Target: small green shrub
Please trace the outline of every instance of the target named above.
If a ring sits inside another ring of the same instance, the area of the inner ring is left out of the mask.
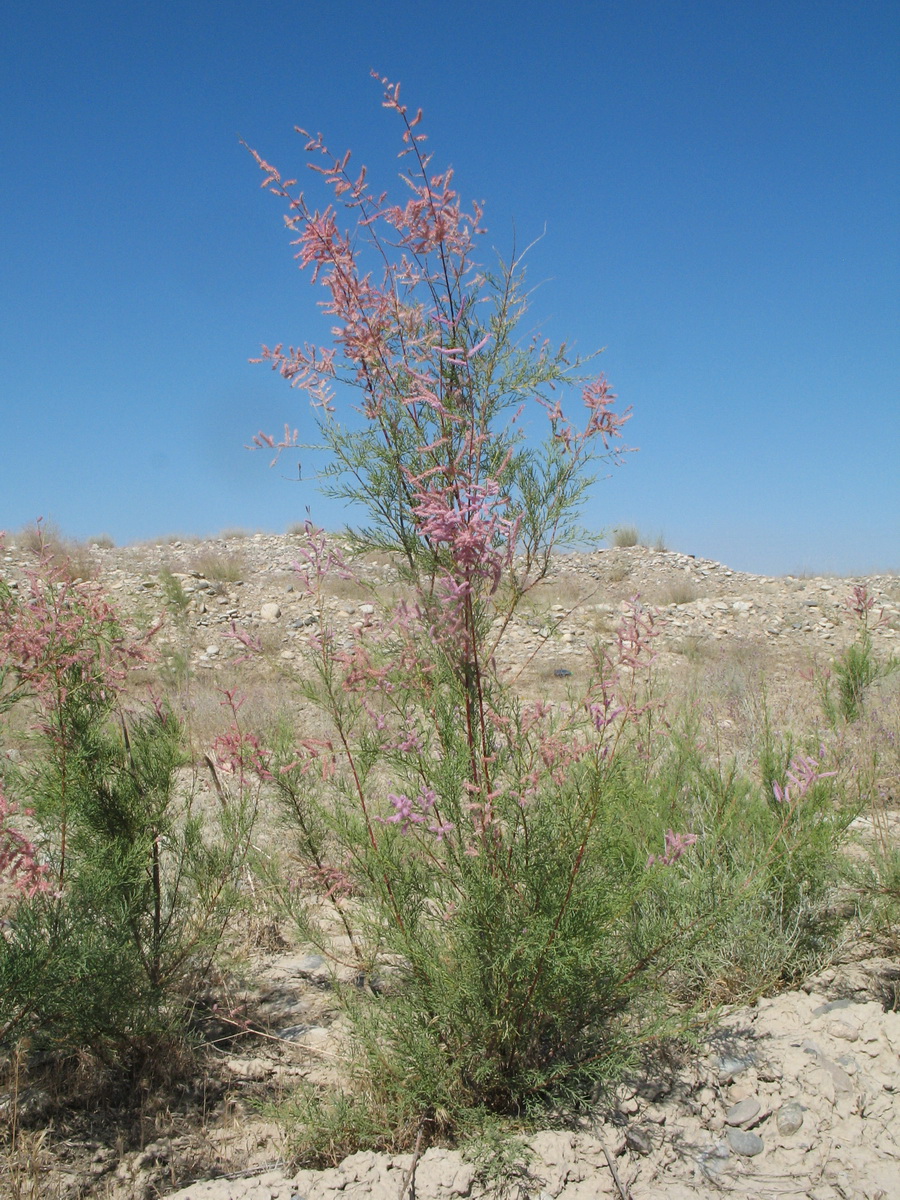
[[[875,654],[871,631],[884,618],[872,622],[874,600],[863,586],[857,586],[845,603],[857,620],[857,638],[833,661],[831,670],[816,673],[823,709],[830,722],[834,724],[840,716],[847,724],[857,721],[862,715],[867,694],[874,683],[900,668],[900,659],[892,657],[880,662]]]
[[[779,768],[780,783],[760,785],[742,776],[733,763],[718,765],[706,762],[688,745],[650,784],[655,796],[645,807],[631,810],[626,819],[639,821],[663,843],[660,814],[668,810],[665,820],[692,830],[698,839],[682,862],[680,872],[663,873],[641,903],[641,937],[653,942],[672,930],[683,929],[680,953],[668,978],[673,993],[684,1002],[706,1005],[746,1001],[771,988],[792,985],[823,963],[833,948],[840,924],[832,903],[842,876],[842,847],[857,809],[845,803],[832,782],[834,772],[821,772],[815,759],[797,754]]]
[[[847,882],[857,896],[865,926],[887,942],[895,953],[900,947],[900,848],[882,839],[878,839],[875,844],[868,847],[868,853],[862,861],[849,863],[847,870]]]
[[[235,900],[238,877],[246,853],[254,811],[250,792],[222,803],[214,814],[202,814],[194,790],[179,780],[186,760],[181,727],[173,714],[158,702],[131,714],[120,703],[130,666],[145,659],[145,650],[125,639],[115,614],[92,585],[62,585],[60,571],[45,557],[30,576],[26,596],[0,585],[0,708],[15,702],[32,705],[37,723],[28,755],[5,767],[4,785],[15,802],[32,810],[44,885],[16,902],[0,942],[0,1044],[26,1036],[33,1048],[61,1055],[86,1047],[109,1062],[125,1061],[137,1046],[185,1034],[189,986],[207,973]],[[233,731],[224,746],[231,753],[239,739]]]
[[[159,577],[163,590],[164,598],[169,611],[177,618],[183,617],[187,612],[190,606],[190,598],[179,579],[167,568],[163,568],[160,572]]]
[[[397,1110],[389,1111],[378,1105],[374,1098],[343,1091],[324,1093],[309,1084],[302,1083],[283,1100],[264,1106],[264,1112],[284,1125],[287,1131],[287,1144],[291,1160],[311,1168],[336,1167],[345,1157],[361,1149],[377,1151],[394,1150],[415,1140],[415,1122],[419,1115],[411,1109],[406,1113],[406,1124],[399,1120]]]

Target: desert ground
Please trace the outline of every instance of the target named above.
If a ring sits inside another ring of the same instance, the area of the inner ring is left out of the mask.
[[[725,1195],[760,1200],[891,1200],[900,1196],[900,973],[897,930],[865,928],[848,916],[845,937],[802,985],[713,1012],[690,1046],[682,1042],[622,1083],[576,1126],[528,1132],[496,1179],[453,1147],[432,1146],[419,1156],[358,1153],[335,1166],[313,1172],[292,1166],[283,1128],[265,1107],[303,1077],[326,1084],[339,1078],[345,1030],[332,998],[330,964],[268,911],[262,896],[256,912],[250,904],[212,989],[217,1012],[232,1013],[200,1055],[190,1083],[132,1106],[98,1101],[89,1113],[60,1101],[46,1081],[31,1079],[21,1093],[8,1071],[0,1096],[2,1114],[18,1109],[18,1154],[0,1162],[0,1190],[11,1196],[103,1200],[305,1200],[508,1196],[558,1200],[678,1200]],[[874,653],[885,661],[900,650],[900,578],[759,577],[683,553],[632,545],[560,555],[509,626],[497,653],[499,672],[522,697],[564,701],[588,674],[593,646],[612,640],[618,618],[635,595],[654,615],[657,677],[666,696],[697,705],[705,735],[720,755],[751,765],[755,732],[764,715],[796,731],[814,731],[823,721],[814,679],[856,636],[844,599],[861,585],[875,601]],[[129,622],[144,630],[163,620],[139,686],[165,690],[183,714],[198,764],[195,785],[213,800],[214,784],[202,764],[222,723],[222,691],[240,689],[247,719],[261,729],[284,718],[313,731],[316,715],[296,691],[308,640],[319,618],[298,578],[296,537],[237,533],[203,541],[185,538],[127,547],[85,546],[82,563]],[[879,745],[879,793],[862,799],[854,828],[856,854],[900,831],[900,699],[896,674],[877,687],[877,718],[889,733]],[[376,608],[402,592],[395,562],[381,553],[357,560],[357,581],[334,580],[325,600],[332,626],[348,645]],[[0,556],[5,579],[21,582],[33,560],[12,537]],[[846,754],[865,754],[873,731],[864,723],[846,740]],[[260,649],[249,661],[235,630],[250,633]],[[260,847],[277,834],[260,829]]]

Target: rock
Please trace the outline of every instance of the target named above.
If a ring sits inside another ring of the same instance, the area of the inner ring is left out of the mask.
[[[789,1102],[781,1106],[776,1115],[776,1123],[779,1133],[785,1136],[790,1136],[797,1132],[804,1123],[803,1107],[797,1102]]]
[[[729,1083],[736,1077],[752,1065],[752,1060],[745,1058],[738,1058],[731,1056],[723,1056],[719,1061],[719,1065],[718,1080],[720,1084],[725,1084]]]
[[[282,611],[279,605],[275,602],[270,601],[262,604],[260,611],[261,620],[268,622],[273,622],[279,619],[282,615]]]
[[[288,1041],[297,1041],[306,1035],[315,1027],[305,1024],[300,1024],[287,1027],[278,1031],[277,1036],[282,1039]]]
[[[761,1111],[761,1106],[758,1100],[751,1097],[740,1101],[732,1106],[725,1115],[725,1121],[730,1126],[743,1126],[754,1120]]]
[[[726,1135],[729,1145],[734,1152],[744,1157],[753,1157],[761,1153],[764,1148],[763,1140],[759,1135],[739,1128],[729,1128]]]
[[[422,1197],[433,1196],[438,1200],[451,1200],[455,1197],[467,1197],[471,1193],[476,1174],[475,1166],[462,1160],[458,1152],[439,1148],[429,1148],[418,1162],[416,1173],[416,1193]]]
[[[833,1037],[849,1041],[856,1041],[859,1036],[859,1031],[857,1027],[845,1021],[834,1021],[829,1025],[828,1030],[829,1034]]]
[[[766,1062],[757,1068],[757,1074],[758,1078],[761,1082],[772,1083],[777,1083],[781,1081],[783,1077],[783,1072],[781,1066],[775,1062]]]
[[[703,1151],[700,1156],[700,1163],[703,1174],[713,1182],[717,1182],[732,1155],[727,1144],[723,1142],[718,1142],[710,1149]]]
[[[316,954],[310,954],[302,958],[297,964],[297,972],[304,974],[316,972],[326,964],[326,960],[322,955]]]
[[[272,1072],[273,1068],[271,1064],[262,1059],[256,1058],[245,1059],[241,1058],[230,1058],[225,1060],[225,1068],[236,1077],[253,1081],[260,1081],[268,1077]]]
[[[642,1156],[649,1155],[653,1149],[653,1144],[647,1133],[636,1127],[630,1127],[625,1134],[625,1140],[627,1147],[636,1153]]]

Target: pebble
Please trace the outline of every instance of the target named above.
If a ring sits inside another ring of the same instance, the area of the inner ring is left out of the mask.
[[[831,1036],[849,1041],[856,1041],[859,1036],[859,1029],[845,1021],[834,1021],[829,1027],[829,1032]]]
[[[326,961],[322,955],[316,954],[311,954],[302,958],[297,964],[297,971],[301,973],[311,973],[317,971],[325,965]]]
[[[625,1142],[629,1149],[642,1156],[648,1155],[652,1152],[653,1144],[649,1136],[640,1129],[632,1127],[627,1130],[625,1134]]]
[[[789,1102],[781,1107],[776,1114],[776,1123],[779,1133],[785,1136],[790,1136],[799,1131],[803,1124],[804,1116],[803,1106],[796,1102]]]
[[[753,1157],[761,1153],[764,1148],[764,1143],[761,1137],[755,1133],[738,1128],[728,1128],[726,1137],[731,1148],[736,1153],[744,1157]]]
[[[752,1065],[752,1060],[744,1058],[737,1058],[729,1056],[724,1056],[719,1061],[719,1070],[718,1079],[720,1084],[726,1084],[730,1082]]]
[[[743,1126],[755,1119],[761,1110],[761,1106],[758,1100],[754,1098],[748,1098],[740,1101],[731,1107],[726,1114],[725,1121],[730,1126]]]

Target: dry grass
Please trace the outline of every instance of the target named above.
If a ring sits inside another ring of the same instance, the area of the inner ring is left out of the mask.
[[[695,587],[687,582],[678,582],[665,591],[659,603],[664,606],[669,605],[683,606],[700,598],[699,594]]]
[[[265,531],[258,529],[253,530],[242,527],[227,527],[220,532],[218,536],[219,540],[226,541],[239,541],[249,539],[259,534],[265,534]]]
[[[197,556],[190,565],[205,579],[214,583],[233,583],[241,581],[247,573],[247,562],[243,555],[237,552],[221,553],[211,549],[207,549]]]
[[[0,1151],[0,1187],[2,1194],[12,1200],[54,1200],[62,1194],[49,1176],[51,1168],[51,1157],[46,1146],[48,1129],[37,1131],[17,1128],[13,1125],[9,1144]]]
[[[25,527],[15,535],[15,544],[21,550],[37,558],[42,555],[48,558],[68,581],[97,579],[100,571],[100,564],[87,545],[72,539],[65,538],[56,523],[43,521],[32,526]]]
[[[171,545],[169,546],[182,545],[200,545],[204,540],[200,536],[191,534],[179,533],[171,533],[154,538],[145,544],[152,546]]]
[[[610,538],[612,546],[619,548],[629,548],[638,546],[642,544],[640,532],[635,525],[622,525],[614,529]]]

